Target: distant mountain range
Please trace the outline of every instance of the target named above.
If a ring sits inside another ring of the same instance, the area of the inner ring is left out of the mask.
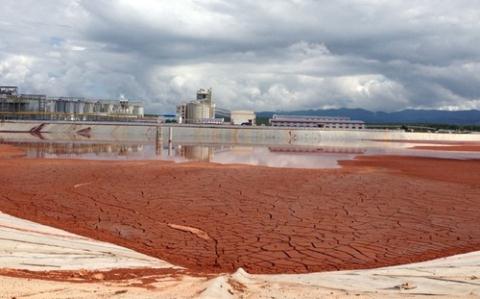
[[[356,120],[361,120],[371,124],[414,124],[440,124],[463,125],[480,125],[480,110],[453,111],[433,110],[406,110],[395,112],[373,112],[362,109],[352,109],[342,108],[340,109],[310,110],[272,112],[266,111],[257,113],[257,117],[263,117],[270,118],[273,114],[294,115],[330,116],[344,116]]]

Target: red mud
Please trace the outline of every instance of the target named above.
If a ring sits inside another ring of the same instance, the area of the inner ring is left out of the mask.
[[[475,152],[480,151],[480,142],[473,142],[445,141],[438,141],[416,140],[371,140],[371,141],[387,143],[402,143],[417,144],[421,144],[416,146],[410,147],[412,149],[427,150],[450,151],[471,151]]]
[[[447,146],[416,146],[412,147],[413,149],[426,150],[449,151],[453,151],[472,152],[479,152],[480,150],[480,145],[449,145]]]
[[[2,212],[105,241],[115,243],[187,268],[191,271],[214,273],[235,271],[240,266],[252,273],[300,273],[330,270],[368,268],[416,262],[480,249],[480,160],[457,160],[399,157],[363,157],[353,161],[343,162],[344,168],[331,170],[311,169],[285,169],[234,165],[230,166],[201,163],[176,164],[153,161],[103,161],[0,159],[0,205]]]
[[[84,270],[72,271],[68,270],[62,271],[36,271],[12,269],[0,269],[0,275],[19,278],[38,279],[53,281],[65,282],[84,283],[105,281],[114,282],[129,282],[129,286],[134,286],[148,288],[153,288],[151,284],[166,277],[171,278],[177,278],[180,280],[183,275],[197,276],[199,274],[184,270],[170,269],[138,268],[140,269],[117,269],[105,271],[90,271]],[[209,277],[209,275],[201,275],[201,277]],[[131,283],[132,280],[138,280],[137,282]]]
[[[424,144],[445,145],[480,145],[480,143],[479,142],[471,141],[459,141],[437,140],[413,140],[403,139],[399,140],[391,139],[370,139],[369,141],[385,143],[399,143],[420,144]]]

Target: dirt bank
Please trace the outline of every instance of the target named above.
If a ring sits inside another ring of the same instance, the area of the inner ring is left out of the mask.
[[[386,143],[397,143],[420,144],[410,147],[412,149],[425,150],[448,151],[476,152],[480,151],[480,142],[470,142],[448,141],[437,141],[415,140],[370,140],[372,141]]]
[[[242,267],[252,273],[299,273],[329,270],[368,268],[421,261],[480,249],[479,211],[480,207],[480,160],[469,161],[398,157],[365,157],[355,161],[344,162],[344,169],[323,170],[282,169],[233,165],[227,166],[199,163],[177,164],[154,161],[100,161],[0,159],[0,205],[3,212],[101,240],[112,242],[196,271],[213,272],[230,272]]]
[[[480,145],[480,143],[475,141],[459,141],[437,140],[415,140],[403,139],[399,140],[393,139],[370,139],[370,141],[385,143],[406,143],[413,144],[442,145]]]
[[[480,152],[480,145],[450,145],[446,146],[416,146],[412,147],[413,149],[426,150],[448,151],[452,151],[473,152]]]

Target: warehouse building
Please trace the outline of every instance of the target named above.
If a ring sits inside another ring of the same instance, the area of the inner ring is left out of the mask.
[[[243,110],[238,110],[234,111],[231,111],[230,117],[231,121],[231,124],[236,125],[255,125],[256,123],[256,117],[255,112],[251,111]]]
[[[273,117],[269,120],[271,125],[277,127],[300,127],[315,128],[338,129],[365,129],[365,122],[358,120],[352,120],[348,117],[340,117],[318,116],[285,115],[273,115]]]

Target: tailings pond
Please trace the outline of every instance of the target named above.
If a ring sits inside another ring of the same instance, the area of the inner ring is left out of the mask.
[[[236,144],[214,144],[194,142],[163,142],[158,144],[154,142],[131,142],[127,140],[117,141],[87,140],[47,134],[40,136],[28,134],[15,134],[1,133],[0,138],[0,144],[7,144],[16,146],[24,150],[27,158],[60,159],[120,160],[161,160],[179,162],[199,161],[224,164],[240,164],[290,168],[334,168],[339,167],[338,161],[345,160],[350,160],[360,155],[400,155],[463,159],[480,159],[480,152],[431,150],[419,150],[412,147],[434,145],[440,149],[444,145],[424,143],[364,141],[347,141],[340,143],[332,143],[305,145],[283,144],[268,145]]]

